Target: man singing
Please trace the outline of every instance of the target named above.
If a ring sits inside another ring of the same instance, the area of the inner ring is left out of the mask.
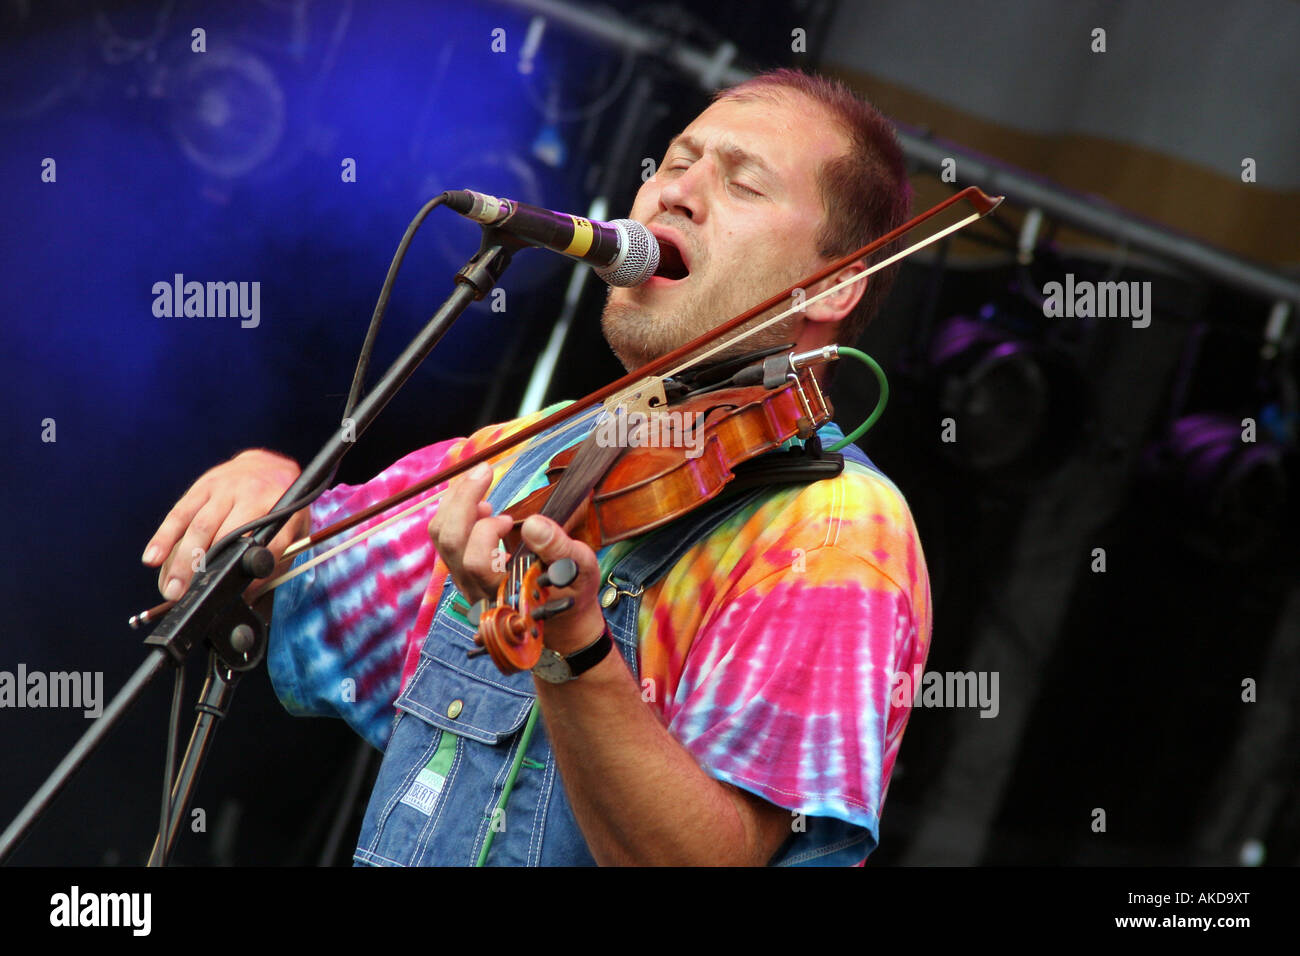
[[[452,482],[431,519],[401,522],[277,589],[268,662],[276,693],[292,713],[340,716],[385,754],[353,859],[369,865],[794,865],[861,864],[877,844],[880,813],[911,704],[897,693],[897,675],[923,671],[931,628],[929,578],[915,526],[901,492],[852,445],[838,477],[723,497],[655,532],[594,551],[539,515],[522,524],[523,540],[545,567],[567,556],[580,568],[576,582],[552,596],[574,598],[572,608],[546,620],[543,666],[503,676],[487,656],[469,657],[475,631],[465,618],[469,605],[496,592],[511,505],[542,484],[549,457],[583,438],[589,426],[559,426],[514,460],[494,459]],[[902,157],[887,120],[837,82],[776,70],[725,91],[670,143],[656,174],[641,186],[630,215],[679,250],[689,274],[611,290],[601,323],[606,340],[629,370],[667,352],[904,222],[910,196]],[[300,472],[292,460],[252,449],[206,473],[171,511],[145,551],[165,597],[176,598],[189,584],[189,554],[269,509]],[[336,486],[296,516],[272,544],[277,558],[289,542],[373,503],[537,420],[533,416],[415,451],[363,486]],[[740,352],[788,341],[799,351],[855,342],[880,305],[892,277],[884,271],[814,303],[742,345]],[[860,260],[806,291],[809,298],[866,268]],[[833,422],[819,431],[826,446],[843,436]]]

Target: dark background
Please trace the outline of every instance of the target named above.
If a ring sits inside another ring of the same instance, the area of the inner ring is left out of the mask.
[[[7,447],[0,488],[7,510],[0,669],[101,671],[110,698],[142,658],[125,618],[157,601],[156,581],[138,555],[169,507],[203,470],[251,445],[309,458],[339,417],[362,336],[391,255],[411,215],[441,189],[468,187],[576,213],[604,194],[613,219],[629,208],[643,165],[709,101],[695,80],[654,57],[634,57],[551,25],[528,74],[518,68],[529,16],[507,5],[431,3],[163,3],[2,5],[0,295]],[[1014,228],[1005,219],[973,228],[988,256],[925,255],[905,264],[890,302],[860,344],[891,373],[891,408],[861,445],[908,496],[929,559],[936,613],[929,670],[999,670],[1002,714],[989,722],[974,710],[914,711],[871,863],[1294,864],[1300,856],[1295,682],[1300,614],[1295,555],[1294,353],[1263,362],[1260,337],[1272,303],[1187,270],[1055,243],[1050,229],[1032,265],[1014,264]],[[345,798],[376,762],[342,723],[289,718],[260,669],[242,683],[193,801],[207,813],[207,833],[183,833],[175,859],[185,865],[348,863],[360,807]],[[571,275],[563,258],[525,251],[505,277],[506,311],[478,304],[463,318],[343,463],[340,481],[361,482],[409,450],[513,415]],[[137,864],[146,859],[156,820],[169,692],[160,680],[86,766],[11,860],[20,864]],[[690,13],[669,4],[630,4],[623,16],[706,50],[730,39],[745,65],[814,67],[838,3],[721,3]],[[439,210],[420,232],[397,284],[373,364],[372,380],[429,316],[476,243],[477,229]],[[13,817],[87,725],[79,711],[0,710],[0,821]],[[1044,320],[1034,290],[1064,276],[1153,281],[1155,317],[1141,336],[1122,321]],[[180,271],[188,280],[261,281],[261,326],[244,330],[237,319],[155,318],[151,287]],[[590,280],[549,398],[583,395],[621,372],[597,333],[602,287]],[[875,384],[851,367],[840,372],[832,398],[846,431],[871,411]],[[1246,415],[1261,422],[1255,447],[1233,437]],[[942,417],[960,421],[964,441],[940,442]],[[808,29],[807,52],[790,51],[791,26]],[[192,27],[206,29],[207,54],[190,52]],[[1259,682],[1259,702],[1241,703],[1244,678]],[[43,158],[57,160],[57,183],[40,182]],[[492,29],[506,30],[507,54],[490,51]],[[342,158],[356,159],[357,182],[340,181]],[[44,418],[56,420],[57,442],[41,441]],[[1108,814],[1104,835],[1089,827],[1097,807]],[[1093,572],[1094,548],[1106,549],[1106,573]]]

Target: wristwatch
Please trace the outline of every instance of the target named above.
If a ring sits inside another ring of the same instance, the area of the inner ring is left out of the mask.
[[[532,668],[532,672],[540,678],[550,683],[559,684],[572,680],[601,662],[613,647],[613,639],[607,622],[603,633],[591,644],[567,656],[562,655],[549,647],[543,648],[539,662]]]

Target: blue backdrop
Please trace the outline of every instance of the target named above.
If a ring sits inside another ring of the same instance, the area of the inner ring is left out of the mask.
[[[270,446],[304,459],[338,420],[359,346],[391,256],[410,218],[429,197],[446,188],[471,187],[563,209],[581,196],[562,163],[571,131],[546,113],[551,62],[565,53],[565,39],[553,35],[526,64],[527,18],[495,6],[421,2],[340,4],[134,4],[104,12],[51,6],[5,16],[0,131],[3,393],[6,446],[0,492],[6,507],[0,670],[101,671],[110,697],[144,655],[125,618],[158,600],[154,573],[138,564],[143,546],[170,506],[202,471],[250,445]],[[261,788],[283,774],[329,787],[350,744],[342,729],[295,721],[279,710],[260,671],[241,688],[196,802],[231,840],[243,807],[258,798],[263,841],[239,853],[198,837],[179,858],[282,861],[309,816],[267,806]],[[561,259],[521,254],[504,282],[508,309],[496,313],[481,302],[456,326],[380,423],[341,474],[355,482],[411,448],[468,430],[504,348],[536,323],[533,292],[563,273]],[[167,693],[161,682],[71,787],[15,859],[20,862],[138,862],[146,855],[157,803]],[[438,210],[418,236],[396,288],[372,369],[371,382],[450,290],[453,272],[477,247],[478,227]],[[8,821],[87,725],[79,710],[6,710],[0,713],[0,758],[6,767],[0,820]],[[261,284],[257,324],[237,317],[157,316],[153,288],[181,273],[187,281]]]

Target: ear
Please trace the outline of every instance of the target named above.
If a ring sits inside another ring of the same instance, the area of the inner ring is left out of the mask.
[[[835,322],[844,319],[858,303],[871,279],[866,278],[806,306],[803,313],[805,319],[816,322]],[[818,283],[814,284],[807,292],[806,298],[811,299],[818,294],[866,270],[864,260],[857,260]]]

